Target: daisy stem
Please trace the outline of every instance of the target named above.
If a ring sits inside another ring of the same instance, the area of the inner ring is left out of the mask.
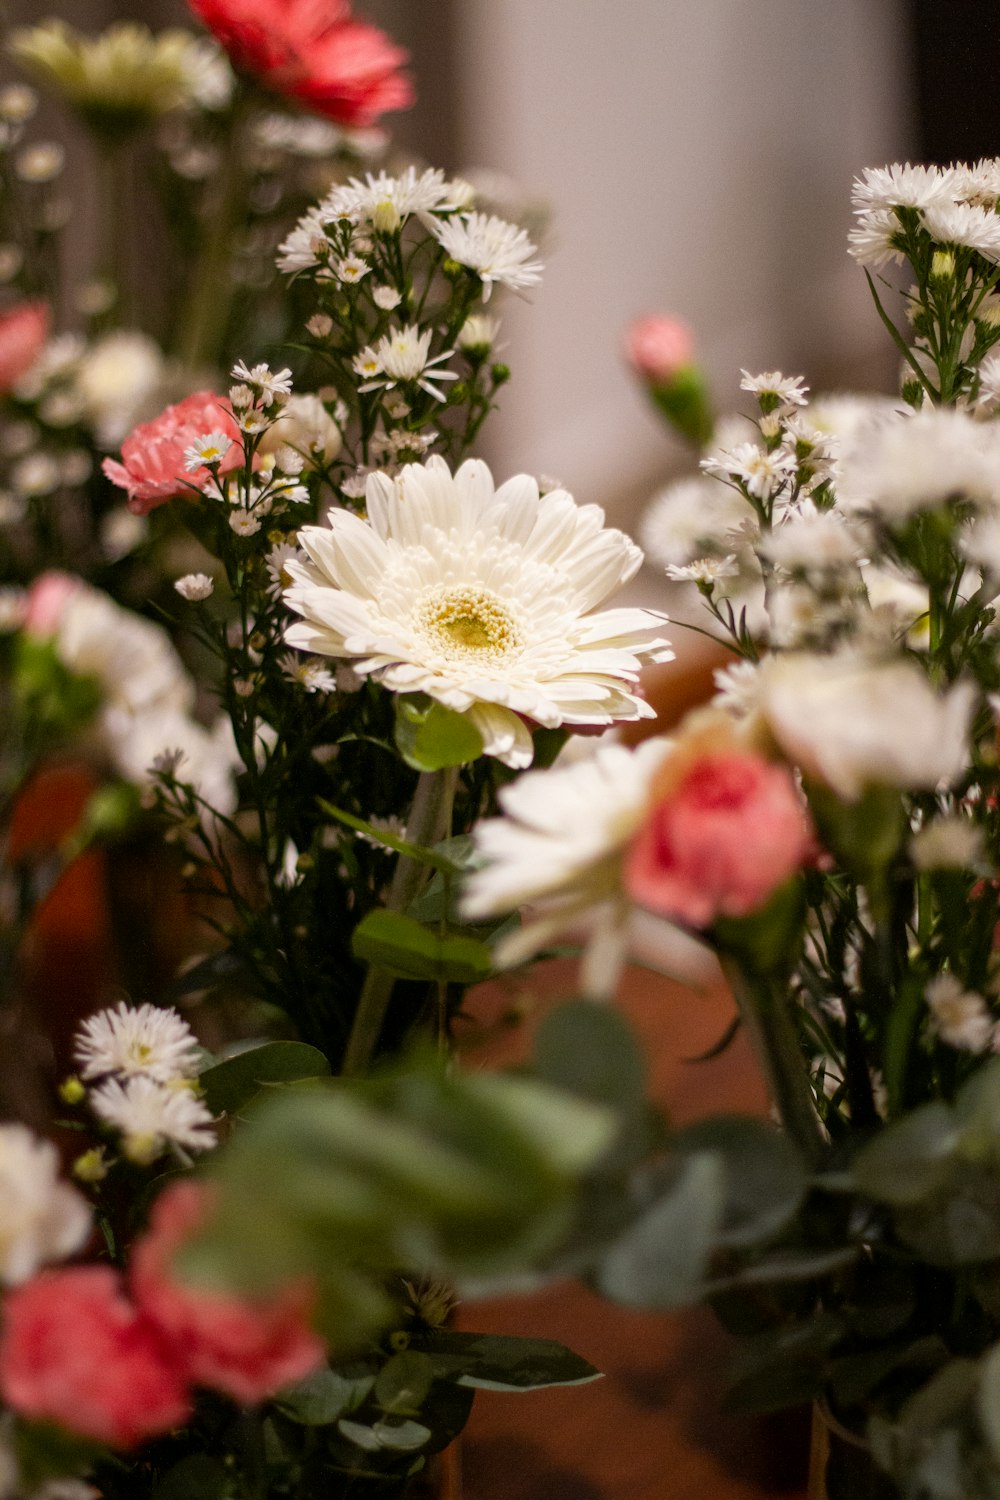
[[[343,1073],[349,1077],[364,1073],[374,1056],[395,982],[394,975],[374,964],[369,966],[361,992],[344,1058]],[[419,778],[406,828],[406,841],[425,847],[438,842],[448,832],[458,780],[458,767],[452,767],[439,771],[422,772]],[[384,905],[388,911],[403,912],[410,905],[426,876],[426,867],[400,854]]]
[[[748,976],[734,962],[723,960],[723,969],[737,1002],[741,1018],[763,1069],[772,1099],[788,1134],[813,1166],[820,1160],[825,1150],[825,1143],[810,1084],[803,1060],[799,1036],[786,995],[777,983]]]

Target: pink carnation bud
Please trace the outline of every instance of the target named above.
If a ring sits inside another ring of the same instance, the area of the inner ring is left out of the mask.
[[[378,28],[353,18],[346,0],[189,0],[190,7],[213,32],[238,69],[254,76],[265,87],[292,98],[341,125],[358,128],[369,127],[386,111],[404,108],[414,102],[410,80],[399,71],[408,57]]]
[[[149,1232],[136,1244],[131,1263],[131,1284],[138,1304],[153,1322],[192,1383],[218,1390],[245,1404],[262,1401],[288,1383],[304,1377],[324,1361],[325,1344],[309,1327],[313,1298],[312,1288],[302,1283],[263,1298],[254,1299],[208,1291],[184,1284],[172,1274],[171,1262],[178,1249],[204,1226],[212,1200],[209,1185],[188,1180],[175,1183],[160,1194],[152,1213]]]
[[[200,391],[167,408],[155,419],[134,429],[121,446],[122,464],[108,457],[101,466],[108,479],[128,492],[128,509],[141,516],[171,499],[188,494],[208,480],[210,471],[203,466],[189,472],[185,465],[186,450],[210,433],[223,433],[233,444],[219,465],[220,472],[225,473],[241,465],[245,459],[241,433],[228,401],[209,391]]]
[[[656,313],[637,319],[629,328],[625,337],[625,353],[630,366],[645,381],[656,385],[670,383],[680,371],[694,362],[695,346],[693,333],[683,321],[670,315]]]
[[[154,1327],[125,1297],[118,1272],[109,1267],[87,1266],[45,1272],[7,1294],[4,1303],[0,1361],[0,1393],[14,1411],[29,1418],[54,1423],[70,1431],[118,1447],[131,1447],[152,1434],[164,1432],[186,1420],[190,1407],[184,1382],[163,1348]]]
[[[743,751],[708,754],[694,760],[662,799],[654,803],[646,822],[634,839],[625,861],[625,883],[629,894],[638,904],[694,928],[704,928],[720,917],[743,917],[755,911],[807,860],[813,845],[800,794],[787,768]]]
[[[23,623],[24,631],[38,639],[47,639],[58,632],[67,602],[83,588],[82,579],[59,570],[48,570],[37,577],[30,586]]]
[[[43,301],[21,302],[0,316],[0,395],[8,394],[35,363],[49,336],[50,314],[48,304]]]

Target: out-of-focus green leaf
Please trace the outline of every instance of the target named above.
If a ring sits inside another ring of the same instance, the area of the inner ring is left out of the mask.
[[[208,1106],[215,1114],[238,1112],[266,1086],[328,1076],[330,1072],[329,1062],[317,1048],[295,1041],[280,1041],[249,1049],[210,1067],[198,1078]]]
[[[710,1118],[684,1130],[675,1139],[676,1149],[685,1152],[716,1152],[722,1164],[724,1176],[724,1213],[714,1238],[717,1246],[740,1247],[771,1239],[791,1222],[804,1198],[808,1183],[807,1167],[789,1138],[764,1121],[749,1117],[727,1116]]]
[[[456,1380],[461,1386],[496,1390],[523,1391],[559,1385],[585,1384],[601,1378],[601,1372],[557,1341],[441,1330],[428,1336],[424,1347],[437,1375]]]
[[[598,1267],[597,1280],[602,1290],[615,1300],[630,1305],[664,1309],[682,1306],[698,1299],[711,1247],[723,1218],[725,1199],[724,1166],[715,1153],[695,1153],[686,1158],[670,1186],[607,1253]]]
[[[860,1190],[878,1200],[897,1205],[917,1203],[930,1194],[947,1178],[960,1135],[953,1111],[941,1101],[934,1101],[882,1130],[862,1148],[853,1162],[853,1174]]]
[[[633,1109],[644,1098],[645,1064],[635,1037],[624,1019],[612,1008],[585,1000],[569,1002],[550,1010],[539,1027],[534,1048],[535,1070],[542,1079],[555,1086],[599,1103],[626,1109]]]
[[[477,759],[483,754],[483,739],[469,718],[419,694],[398,696],[396,703],[395,741],[401,755],[408,765],[419,771],[435,771],[468,763]]]
[[[469,985],[488,977],[492,967],[491,953],[485,944],[465,933],[446,932],[442,934],[401,913],[380,909],[369,913],[355,929],[351,940],[354,957],[401,977]]]
[[[274,1403],[287,1416],[302,1426],[328,1426],[344,1414],[355,1410],[368,1395],[374,1383],[375,1375],[367,1374],[352,1378],[336,1370],[322,1368],[282,1391]]]

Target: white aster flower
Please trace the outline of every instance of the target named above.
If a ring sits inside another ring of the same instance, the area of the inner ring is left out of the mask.
[[[712,706],[723,709],[738,719],[745,717],[757,709],[759,694],[759,667],[757,663],[747,660],[738,660],[714,671],[713,676],[716,692],[711,701]]]
[[[433,328],[425,328],[422,332],[417,325],[408,325],[401,329],[392,329],[380,339],[374,353],[379,373],[378,378],[368,380],[358,388],[362,393],[381,388],[391,390],[399,383],[413,383],[437,400],[445,400],[444,393],[436,387],[438,382],[458,379],[456,372],[433,368],[454,354],[453,348],[445,351],[432,358],[428,358],[433,334]],[[355,362],[355,369],[363,355],[359,355]]]
[[[956,408],[926,407],[913,414],[880,423],[845,448],[839,463],[838,503],[845,509],[872,515],[888,524],[901,523],[916,513],[938,507],[954,499],[965,499],[988,508],[1000,503],[1000,433],[993,423],[980,422]]]
[[[979,404],[995,411],[1000,405],[1000,353],[994,352],[987,355],[982,361],[979,367],[979,390],[977,400]]]
[[[860,216],[858,222],[848,233],[848,253],[862,265],[878,269],[892,262],[901,264],[905,256],[896,243],[901,227],[895,213],[890,209],[876,209]]]
[[[211,727],[206,728],[190,716],[167,707],[154,706],[150,711],[131,713],[120,709],[104,712],[101,722],[109,753],[119,773],[142,789],[150,787],[155,779],[153,768],[164,765],[164,755],[176,775],[178,766],[184,766],[178,780],[192,786],[207,808],[225,816],[232,812],[237,801],[234,776],[241,768],[228,716],[220,715]]]
[[[189,602],[200,602],[210,597],[214,590],[214,582],[209,575],[201,573],[195,573],[182,576],[174,581],[174,587],[180,596]]]
[[[92,1213],[83,1197],[71,1186],[59,1180],[59,1157],[54,1144],[40,1139],[22,1124],[0,1124],[0,1282],[8,1286],[26,1281],[45,1263],[60,1260],[78,1251],[89,1237]]]
[[[753,375],[743,368],[740,388],[761,397],[774,396],[782,405],[795,406],[803,406],[807,404],[808,389],[805,385],[802,377],[787,377],[776,371]]]
[[[947,971],[936,976],[926,985],[925,998],[932,1017],[932,1028],[944,1043],[957,1049],[981,1054],[991,1047],[996,1027],[983,996],[976,992],[966,990],[957,976]]]
[[[283,542],[275,545],[267,555],[265,562],[270,581],[268,592],[276,597],[285,588],[290,587],[293,581],[285,566],[290,559],[303,559],[303,554],[297,546],[289,542]]]
[[[925,823],[913,837],[910,844],[910,854],[916,869],[923,871],[938,869],[965,869],[978,867],[985,854],[982,829],[968,818],[957,815],[935,817]]]
[[[654,497],[643,515],[640,528],[640,540],[650,560],[664,568],[674,565],[682,566],[700,556],[710,547],[725,548],[731,533],[745,521],[754,519],[754,512],[742,494],[730,486],[705,478],[685,478],[668,485]]]
[[[447,255],[479,276],[483,284],[483,301],[488,301],[495,283],[517,290],[537,284],[541,278],[543,263],[529,259],[537,250],[524,230],[498,217],[473,212],[456,216],[435,225],[435,233]]]
[[[462,912],[472,921],[497,917],[527,905],[531,913],[521,929],[501,943],[496,956],[500,965],[518,964],[547,946],[559,934],[585,926],[591,943],[602,949],[615,931],[621,938],[629,909],[620,884],[623,852],[645,816],[651,780],[671,746],[669,741],[656,737],[633,748],[599,741],[590,752],[543,771],[531,772],[504,788],[498,797],[504,816],[479,822],[474,831],[475,849],[485,864],[467,879],[462,896]]]
[[[62,608],[53,640],[60,660],[73,674],[97,678],[106,709],[122,708],[137,713],[166,706],[187,712],[194,705],[194,685],[163,628],[114,603],[107,595],[81,582],[68,596]]]
[[[297,683],[310,693],[321,692],[334,692],[337,688],[336,676],[329,669],[321,658],[303,657],[292,652],[287,652],[279,658],[278,663],[283,675],[289,680]]]
[[[90,1092],[89,1103],[97,1117],[120,1132],[123,1138],[122,1149],[129,1159],[141,1165],[149,1165],[173,1147],[182,1153],[209,1150],[216,1144],[213,1117],[204,1103],[186,1083],[161,1083],[146,1075],[131,1076],[123,1082],[112,1078]]]
[[[704,557],[685,565],[668,565],[665,570],[667,577],[673,581],[682,582],[690,581],[704,585],[713,585],[720,580],[738,576],[740,571],[736,563],[735,553],[720,558]]]
[[[313,208],[300,219],[295,227],[280,245],[276,265],[284,274],[293,275],[324,264],[333,248],[326,234],[325,221],[318,208]]]
[[[351,284],[357,284],[370,272],[371,266],[359,256],[353,255],[342,258],[333,268],[337,279],[344,283]]]
[[[379,285],[372,291],[372,297],[375,305],[384,311],[391,311],[398,307],[402,300],[401,294],[393,287],[389,285]]]
[[[74,1044],[74,1056],[84,1078],[92,1079],[111,1074],[130,1076],[143,1075],[163,1083],[176,1079],[196,1077],[199,1063],[199,1045],[187,1022],[172,1008],[162,1008],[149,1004],[133,1007],[122,1002],[117,1007],[104,1009],[86,1020],[78,1030]]]
[[[932,239],[940,243],[974,249],[993,264],[1000,263],[1000,218],[995,211],[974,204],[960,203],[931,204],[923,210],[923,222]]]
[[[549,727],[651,717],[653,712],[635,690],[642,660],[669,660],[665,641],[643,639],[663,618],[643,609],[593,610],[612,590],[636,574],[643,554],[622,532],[604,527],[604,514],[597,506],[580,506],[563,490],[539,497],[537,482],[521,474],[496,490],[487,466],[479,461],[466,461],[453,476],[443,460],[433,456],[424,465],[408,464],[394,480],[383,474],[370,475],[366,493],[368,520],[334,508],[328,515],[329,528],[304,527],[298,537],[310,561],[285,565],[295,581],[285,600],[304,619],[289,627],[285,639],[298,649],[351,661],[359,673],[374,676],[393,692],[422,692],[471,719],[483,737],[485,752],[518,767],[531,763],[532,743],[524,718]]]
[[[848,650],[829,655],[793,653],[767,658],[760,670],[760,709],[780,747],[808,776],[826,782],[843,800],[856,801],[868,785],[883,785],[908,790],[933,790],[957,777],[968,764],[968,733],[977,691],[971,682],[960,682],[944,693],[936,692],[920,667],[908,659],[875,664]]]
[[[954,170],[931,165],[916,165],[895,163],[882,168],[866,168],[861,178],[855,180],[852,191],[852,203],[857,211],[891,210],[897,207],[909,207],[923,209],[936,204],[947,204],[953,200],[956,177]]]
[[[292,373],[288,367],[273,373],[267,363],[260,363],[249,369],[242,359],[231,369],[231,377],[235,380],[249,385],[257,391],[268,403],[288,397],[292,390]]]
[[[452,211],[462,203],[455,191],[455,185],[447,181],[440,170],[429,169],[419,174],[413,165],[397,176],[383,171],[376,175],[367,174],[364,181],[352,177],[347,184],[334,187],[317,210],[325,223],[329,223],[338,218],[347,218],[355,222],[363,221],[373,224],[400,225],[411,215],[416,215],[426,227],[430,227],[434,213]]]
[[[262,523],[260,516],[253,511],[242,507],[236,507],[230,512],[229,519],[230,528],[240,537],[249,538],[260,531]]]
[[[148,335],[137,330],[123,329],[105,335],[87,348],[74,374],[72,392],[95,427],[99,444],[106,448],[117,448],[140,418],[152,414],[150,408],[161,389],[165,371],[164,356],[158,344]]]
[[[457,346],[464,351],[484,352],[494,347],[500,328],[499,320],[487,314],[471,314],[465,321],[458,334]]]
[[[743,443],[728,451],[723,451],[701,460],[700,465],[707,473],[720,477],[735,478],[744,484],[749,494],[765,503],[793,479],[798,469],[795,455],[782,446],[770,452],[752,443]]]
[[[257,450],[262,453],[280,455],[281,450],[289,448],[313,466],[325,467],[337,456],[342,446],[341,429],[318,394],[293,394],[286,403],[279,418],[270,425]],[[286,473],[297,472],[280,463]]]
[[[202,467],[211,467],[221,464],[232,446],[232,440],[222,432],[215,431],[200,437],[184,451],[184,465],[187,472],[193,472]]]
[[[367,382],[371,381],[383,371],[379,355],[369,346],[365,346],[352,360],[352,368],[357,375]],[[372,389],[370,383],[367,388]]]
[[[797,511],[789,511],[778,526],[774,527],[761,539],[759,550],[773,563],[790,572],[810,574],[828,572],[855,566],[862,560],[862,545],[854,527],[838,511],[818,510],[811,502]]]
[[[988,209],[995,209],[1000,198],[1000,158],[982,159],[971,166],[959,162],[953,166],[952,193],[957,202],[973,203]]]

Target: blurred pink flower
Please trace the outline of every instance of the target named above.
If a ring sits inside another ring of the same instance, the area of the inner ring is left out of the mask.
[[[704,928],[720,917],[743,917],[753,912],[806,861],[812,849],[811,835],[798,790],[788,769],[747,751],[725,751],[693,759],[653,807],[627,853],[624,872],[627,891],[636,903],[694,928]]]
[[[200,391],[167,408],[156,418],[135,428],[122,445],[122,463],[107,457],[101,466],[107,478],[128,492],[128,509],[141,516],[171,499],[191,492],[191,487],[200,487],[210,476],[205,466],[189,471],[185,465],[185,451],[207,434],[221,433],[230,438],[233,445],[220,463],[220,472],[225,473],[241,465],[244,459],[241,434],[228,401],[209,391]]]
[[[37,638],[48,638],[57,633],[66,604],[83,586],[81,578],[58,570],[48,570],[34,578],[29,588],[23,626],[27,633]]]
[[[694,362],[695,346],[693,333],[683,321],[669,314],[655,313],[640,318],[631,324],[625,336],[625,353],[629,364],[642,379],[653,384],[661,384],[671,382],[681,370]]]
[[[130,1447],[152,1434],[166,1431],[185,1420],[190,1408],[182,1378],[164,1352],[155,1328],[125,1298],[119,1273],[109,1267],[87,1266],[45,1272],[7,1294],[4,1301],[2,1338],[0,1342],[0,1390],[4,1399],[19,1415],[60,1425],[69,1431],[120,1447]]]
[[[259,1402],[289,1383],[306,1375],[324,1361],[325,1344],[308,1326],[313,1300],[311,1288],[303,1283],[258,1300],[203,1290],[182,1284],[171,1275],[170,1263],[177,1250],[203,1226],[212,1200],[208,1185],[188,1180],[175,1183],[160,1194],[152,1213],[149,1232],[135,1245],[130,1272],[133,1292],[140,1307],[155,1324],[191,1382],[223,1392],[243,1403]]]
[[[0,395],[8,394],[34,364],[47,340],[50,328],[50,310],[45,301],[27,301],[18,304],[0,315]]]
[[[384,112],[407,107],[414,101],[410,80],[399,71],[408,58],[380,29],[352,17],[347,0],[188,0],[191,7],[224,46],[236,68],[254,75],[264,86],[289,97],[347,127],[371,127]]]

